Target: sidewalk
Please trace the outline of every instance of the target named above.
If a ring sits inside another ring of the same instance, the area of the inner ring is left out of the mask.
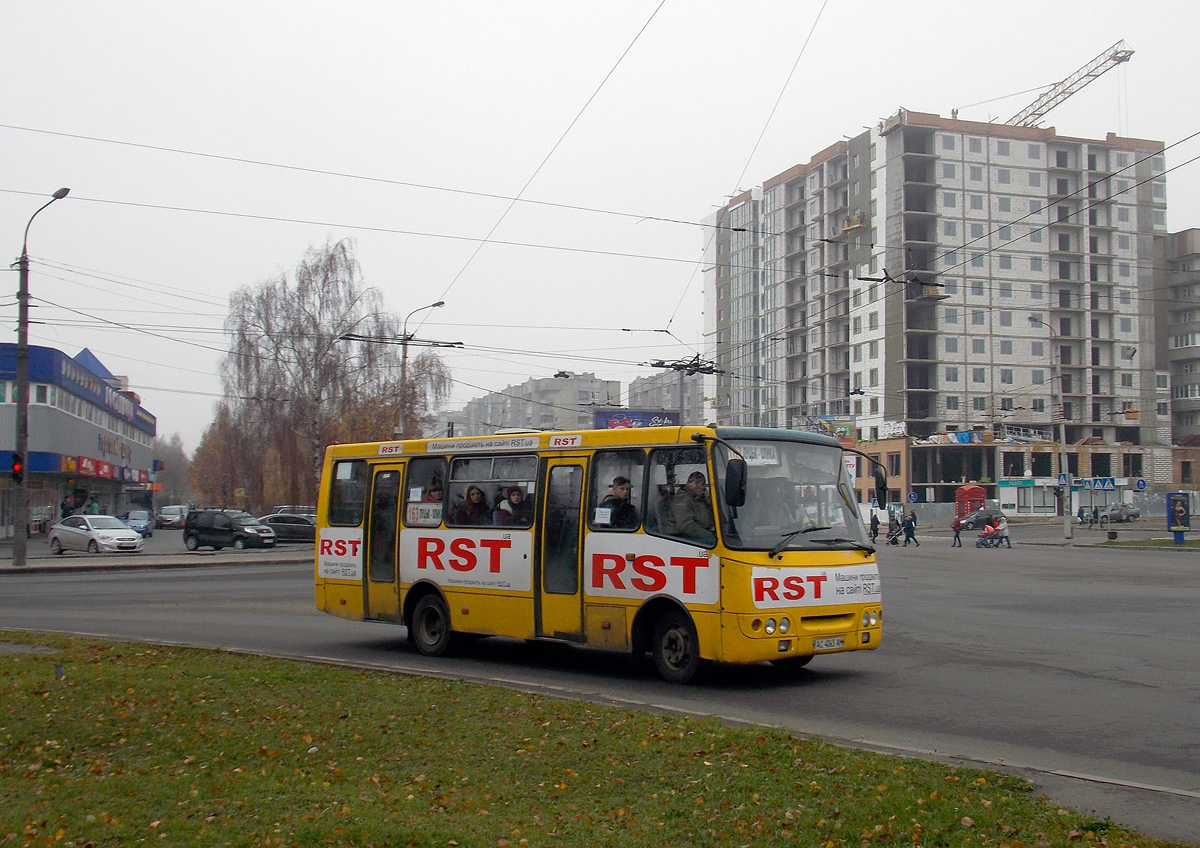
[[[250,549],[239,551],[235,549],[188,551],[180,545],[179,551],[160,551],[135,554],[95,554],[68,552],[55,556],[50,552],[47,536],[36,534],[28,539],[25,567],[17,568],[12,563],[12,540],[0,540],[0,575],[7,573],[40,573],[67,570],[103,570],[121,568],[197,567],[260,563],[313,563],[314,555],[312,548],[304,544],[285,544],[272,549]]]

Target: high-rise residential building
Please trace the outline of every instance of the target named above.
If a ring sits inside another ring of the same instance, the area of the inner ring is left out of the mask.
[[[586,429],[593,426],[596,412],[608,408],[621,408],[621,382],[597,378],[594,373],[579,374],[562,371],[556,377],[532,378],[517,386],[511,386],[499,392],[492,392],[468,402],[462,411],[438,414],[436,427],[437,435],[446,435],[450,429],[455,436],[490,435],[501,429],[561,430],[566,429]]]
[[[681,370],[664,370],[645,377],[633,379],[629,384],[628,405],[631,409],[644,410],[659,410],[678,414],[680,423],[687,425],[701,425],[710,422],[705,417],[703,376],[699,374],[687,374]]]
[[[1200,229],[1194,228],[1171,234],[1166,243],[1165,260],[1168,271],[1166,285],[1157,295],[1165,319],[1167,351],[1171,383],[1171,415],[1175,443],[1200,446]]]
[[[979,123],[902,110],[855,137],[841,139],[809,159],[732,198],[707,221],[706,331],[718,373],[711,376],[706,395],[714,399],[716,420],[729,424],[811,428],[822,421],[853,419],[861,439],[906,435],[922,439],[967,431],[980,437],[1052,442],[1061,413],[1068,442],[1168,444],[1170,436],[1167,358],[1155,341],[1156,280],[1167,229],[1163,143],[1108,135],[1104,140],[1061,136],[1053,129]]]

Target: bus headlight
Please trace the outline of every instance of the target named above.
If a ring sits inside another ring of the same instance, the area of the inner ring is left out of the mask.
[[[779,625],[779,633],[783,635],[788,633],[790,628],[790,623],[789,619],[785,617],[780,620]]]
[[[876,611],[864,611],[861,620],[863,627],[875,626],[879,620],[878,615]]]
[[[776,621],[773,619],[767,619],[765,626],[765,633],[770,636],[776,632]]]

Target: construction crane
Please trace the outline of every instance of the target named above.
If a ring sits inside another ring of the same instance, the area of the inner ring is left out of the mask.
[[[1134,52],[1122,39],[1068,77],[1056,84],[1023,110],[1005,123],[1011,126],[1036,127],[1048,113],[1090,83],[1114,67],[1129,60]]]

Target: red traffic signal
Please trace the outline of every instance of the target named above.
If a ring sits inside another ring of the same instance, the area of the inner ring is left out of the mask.
[[[12,456],[12,466],[11,477],[14,483],[20,484],[23,481],[24,467],[23,454],[14,452]]]

